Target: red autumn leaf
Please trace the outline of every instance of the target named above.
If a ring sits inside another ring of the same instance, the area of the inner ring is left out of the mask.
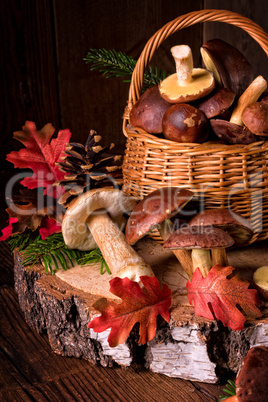
[[[139,343],[144,344],[154,338],[157,327],[157,316],[160,315],[169,323],[170,317],[169,309],[171,302],[171,292],[167,285],[162,285],[162,290],[158,281],[155,277],[142,276],[140,278],[144,288],[142,289],[138,283],[132,281],[128,278],[122,279],[117,277],[110,281],[110,292],[114,294],[122,299],[122,303],[118,303],[114,301],[109,301],[104,298],[100,299],[93,305],[96,310],[100,311],[102,315],[93,319],[87,326],[97,332],[102,332],[111,327],[111,330],[108,338],[109,346],[114,347],[125,342],[134,325],[139,322],[140,323],[139,334]]]
[[[45,125],[40,131],[37,131],[35,123],[27,121],[23,127],[23,131],[14,132],[14,138],[21,142],[26,147],[18,151],[14,151],[7,155],[7,160],[13,163],[16,168],[28,169],[28,168],[32,169],[34,173],[31,177],[27,177],[22,180],[21,184],[30,189],[33,189],[39,187],[44,187],[44,195],[58,197],[64,192],[62,187],[53,188],[53,183],[64,178],[64,173],[60,171],[56,163],[60,161],[60,157],[70,139],[71,134],[68,129],[59,131],[57,138],[49,142],[55,130],[54,127],[50,124]]]
[[[16,218],[11,217],[8,221],[8,226],[3,229],[2,230],[2,236],[0,237],[0,241],[4,241],[11,236],[13,231],[13,227],[12,225],[18,222],[18,219]]]
[[[61,224],[55,221],[55,219],[51,219],[47,217],[44,217],[42,220],[40,227],[38,229],[41,236],[42,240],[45,240],[46,237],[48,237],[54,233],[58,233],[61,232]]]
[[[256,307],[259,303],[256,289],[248,289],[249,282],[240,278],[236,275],[228,279],[227,277],[233,272],[234,268],[230,266],[226,267],[215,265],[209,272],[205,279],[202,276],[198,267],[194,273],[192,282],[187,281],[188,299],[191,304],[194,302],[195,310],[196,315],[211,319],[219,319],[224,325],[229,327],[234,330],[239,330],[243,329],[246,318],[256,318],[261,316],[260,310]],[[245,315],[236,307],[238,306],[242,309]]]

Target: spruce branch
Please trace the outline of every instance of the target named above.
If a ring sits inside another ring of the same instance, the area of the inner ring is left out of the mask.
[[[219,402],[222,401],[223,401],[229,397],[230,396],[235,396],[236,394],[236,384],[232,380],[228,380],[227,385],[226,383],[224,390],[223,388],[223,392],[227,395],[221,395],[219,398]]]
[[[100,272],[101,276],[104,272],[104,267],[109,275],[110,271],[98,247],[90,252],[67,248],[63,238],[62,233],[55,233],[43,240],[42,240],[38,231],[33,232],[26,230],[25,232],[12,236],[8,242],[13,252],[17,248],[21,253],[23,266],[29,265],[32,266],[41,261],[45,268],[46,273],[54,274],[54,271],[61,268],[67,270],[70,266],[74,266],[75,264],[86,265],[93,265],[97,263],[101,263]]]
[[[107,264],[103,257],[101,252],[99,248],[97,248],[95,249],[84,253],[83,257],[79,259],[78,263],[81,265],[93,265],[99,262],[101,263],[100,273],[101,275],[105,272],[103,271],[104,267],[106,271],[110,276],[111,273]]]
[[[106,78],[115,77],[124,77],[131,76],[136,64],[136,60],[126,54],[122,52],[118,52],[114,50],[107,50],[103,48],[101,49],[90,49],[87,55],[84,59],[86,63],[91,65],[90,69],[93,71],[100,71]],[[144,76],[144,87],[147,88],[151,86],[159,84],[162,80],[166,78],[166,73],[156,67],[149,66],[145,71]],[[131,82],[130,78],[123,82]]]

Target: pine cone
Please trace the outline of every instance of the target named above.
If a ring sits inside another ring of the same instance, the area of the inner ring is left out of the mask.
[[[104,153],[110,150],[114,147],[113,143],[108,146],[104,147],[98,144],[102,138],[94,130],[90,130],[90,133],[85,145],[74,143],[67,144],[65,154],[62,162],[57,163],[57,165],[62,172],[66,173],[64,179],[54,183],[55,186],[60,185],[64,186],[66,191],[59,200],[59,203],[66,207],[74,198],[87,191],[94,188],[107,186],[111,187],[120,186],[122,182],[121,166],[117,164],[121,160],[121,155],[104,157]]]

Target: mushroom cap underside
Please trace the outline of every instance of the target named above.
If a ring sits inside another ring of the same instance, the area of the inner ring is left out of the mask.
[[[178,187],[163,187],[165,188],[158,189],[152,192],[137,204],[133,210],[128,220],[126,227],[126,239],[129,244],[134,244],[156,226],[179,212],[192,198],[194,193],[189,190],[177,188]]]
[[[81,250],[90,250],[97,247],[94,239],[87,224],[88,217],[94,213],[97,214],[106,212],[122,231],[124,229],[126,221],[124,214],[132,211],[136,204],[136,200],[133,198],[128,196],[121,190],[110,188],[99,188],[88,191],[77,199],[67,210],[63,219],[62,226],[62,232],[66,246],[72,249],[75,248]]]

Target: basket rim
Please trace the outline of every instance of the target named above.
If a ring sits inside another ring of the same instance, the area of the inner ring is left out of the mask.
[[[149,38],[144,47],[138,59],[131,77],[127,105],[128,112],[141,96],[140,92],[142,87],[144,70],[150,61],[153,55],[163,42],[167,38],[177,31],[191,26],[197,23],[212,22],[223,22],[240,28],[250,35],[260,46],[268,57],[268,34],[264,31],[262,27],[252,20],[239,13],[233,11],[221,9],[205,9],[194,11],[181,15],[170,21],[156,31],[154,35]],[[122,117],[127,120],[127,114]]]
[[[180,151],[178,152],[193,150],[198,151],[202,151],[206,150],[210,152],[215,151],[237,152],[250,152],[254,147],[260,152],[265,152],[268,148],[268,136],[266,141],[264,140],[253,142],[249,144],[232,144],[220,143],[220,141],[209,141],[202,143],[181,143],[170,140],[164,138],[160,138],[155,134],[151,134],[139,128],[132,126],[128,124],[125,128],[129,138],[137,138],[142,141],[146,141],[151,143],[160,147],[161,146],[163,150],[169,150]]]

